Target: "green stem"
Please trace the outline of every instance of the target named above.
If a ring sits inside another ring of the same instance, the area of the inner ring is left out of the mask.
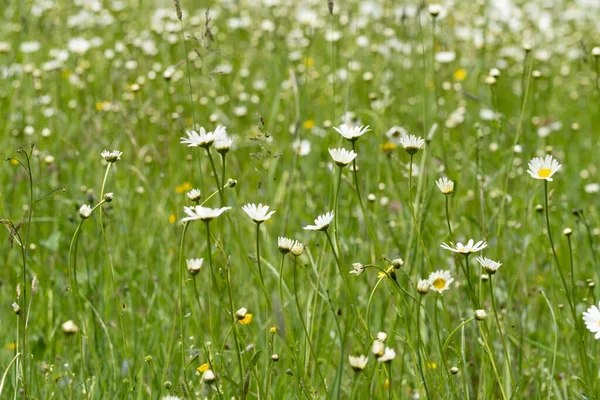
[[[493,274],[489,274],[489,280],[490,292],[492,308],[497,326],[499,331],[506,361],[508,366],[510,381],[510,383],[514,391],[514,376],[508,349],[507,345],[501,324],[499,319],[495,301],[495,295],[493,285]]]
[[[445,208],[446,220],[449,233],[450,240],[453,241],[453,234],[450,221],[449,214],[449,195],[446,195],[445,198]]]
[[[431,399],[426,379],[423,371],[421,351],[422,344],[421,327],[420,323],[421,307],[422,296],[419,295],[417,298],[416,322],[417,332],[417,345],[418,367],[422,382],[426,395],[426,399]]]
[[[221,203],[221,207],[224,207],[224,198],[223,191],[221,185],[219,181],[219,178],[211,152],[209,147],[206,147],[206,151],[208,155],[211,165],[217,186],[219,190],[220,201]]]
[[[237,329],[236,322],[235,310],[233,300],[233,294],[231,282],[231,264],[227,268],[227,282],[229,299],[230,309],[230,313],[232,318],[233,328],[233,332],[236,349],[236,353],[237,357],[240,376],[240,384],[241,396],[242,400],[246,399],[246,393],[244,389],[244,371],[242,358],[241,353],[241,347],[239,341]]]
[[[188,393],[191,393],[188,386],[186,371],[185,342],[184,315],[184,298],[183,294],[184,280],[185,268],[183,262],[183,250],[186,233],[189,226],[189,222],[185,221],[180,244],[178,260],[179,270],[179,317],[181,337],[181,364],[183,377],[185,386],[188,390]]]

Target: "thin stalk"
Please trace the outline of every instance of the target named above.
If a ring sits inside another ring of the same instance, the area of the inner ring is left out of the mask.
[[[576,287],[574,269],[574,264],[572,246],[571,239],[570,235],[567,235],[567,238],[569,250],[570,267],[571,283],[571,293],[574,298],[576,295]]]
[[[178,259],[179,271],[179,317],[181,337],[181,364],[184,384],[188,390],[188,393],[192,393],[189,390],[186,373],[185,341],[184,316],[184,298],[183,294],[184,280],[185,268],[183,262],[183,250],[186,233],[189,226],[189,222],[185,221],[181,239]]]
[[[450,240],[453,241],[453,234],[450,221],[449,214],[449,195],[446,195],[445,198],[445,208],[446,220],[449,233]]]
[[[339,169],[338,178],[338,183],[334,200],[334,213],[335,217],[334,226],[335,232],[334,230],[335,241],[338,249],[338,253],[340,251],[339,234],[338,220],[339,218],[338,209],[338,205],[340,189],[342,180],[342,168],[340,165]]]
[[[497,368],[491,348],[486,338],[486,334],[483,328],[479,325],[484,324],[483,320],[478,323],[483,343],[484,341],[485,352],[488,356],[496,379],[502,395],[503,400],[508,400]]]
[[[224,198],[223,191],[221,185],[219,181],[219,176],[217,172],[212,154],[209,147],[206,147],[206,151],[208,155],[211,165],[217,186],[219,190],[219,193],[221,205],[222,208],[224,205]]]
[[[414,153],[410,153],[409,174],[409,207],[411,212],[411,216],[413,221],[413,228],[417,233],[423,252],[429,271],[432,269],[426,247],[425,246],[416,217],[412,197],[412,179],[413,161]],[[409,246],[411,244],[409,239]]]
[[[417,344],[418,368],[419,372],[426,395],[427,400],[431,398],[427,383],[423,370],[422,362],[421,349],[422,341],[420,320],[421,310],[421,305],[422,297],[420,294],[417,298],[416,322],[417,332]]]
[[[506,361],[508,367],[511,387],[512,387],[514,391],[514,378],[513,371],[507,345],[501,324],[500,323],[496,306],[494,289],[493,286],[493,274],[489,274],[489,279],[490,293],[492,308],[494,316],[500,335]]]
[[[548,235],[552,250],[553,255],[565,292],[570,308],[575,326],[577,330],[577,334],[580,344],[580,355],[584,370],[584,375],[586,379],[585,385],[592,384],[593,380],[589,375],[590,374],[584,337],[581,331],[581,327],[580,323],[571,294],[570,293],[556,252],[549,220],[548,189],[548,181],[544,179],[544,190],[546,225]]]
[[[353,161],[353,171],[354,183],[355,187],[362,213],[370,235],[373,241],[375,247],[376,255],[376,260],[382,255],[378,240],[371,226],[370,221],[368,216],[361,196],[357,175],[356,158]],[[356,153],[356,141],[352,141],[352,150]]]
[[[241,347],[239,341],[236,322],[235,309],[234,307],[231,280],[231,265],[227,267],[227,283],[229,299],[230,311],[231,316],[233,325],[233,332],[236,349],[236,353],[237,357],[240,376],[240,384],[241,396],[242,400],[246,399],[246,392],[244,389],[244,371],[242,358],[241,353]]]
[[[542,289],[541,293],[545,300],[552,316],[554,328],[555,337],[554,344],[554,350],[552,353],[552,360],[551,369],[550,373],[548,377],[548,400],[552,399],[552,389],[553,387],[552,382],[554,378],[554,373],[556,361],[556,357],[558,350],[558,326],[555,314],[552,308],[551,304],[543,290]]]

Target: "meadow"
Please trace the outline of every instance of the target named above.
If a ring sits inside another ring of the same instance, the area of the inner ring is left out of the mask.
[[[594,0],[401,1],[377,0],[226,0],[205,2],[130,0],[4,1],[0,11],[0,223],[0,399],[600,399],[600,312],[598,302],[600,157],[600,3]]]

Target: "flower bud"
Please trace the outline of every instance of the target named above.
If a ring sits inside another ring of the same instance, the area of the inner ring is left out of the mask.
[[[571,236],[573,232],[572,233],[572,229],[568,228],[565,228],[563,231],[563,235],[567,236],[567,237]]]
[[[476,320],[480,321],[484,320],[487,316],[487,315],[486,311],[482,309],[479,309],[475,311],[475,316]]]
[[[112,201],[114,197],[114,194],[112,192],[104,194],[104,201],[107,202],[107,203]]]

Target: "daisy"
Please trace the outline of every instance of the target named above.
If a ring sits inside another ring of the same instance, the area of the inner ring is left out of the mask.
[[[447,177],[443,177],[436,181],[436,184],[441,192],[445,195],[448,195],[452,193],[454,189],[454,182],[447,178]]]
[[[305,230],[323,231],[327,230],[334,217],[334,212],[328,212],[328,213],[321,215],[314,220],[315,225],[309,225],[304,227]]]
[[[242,207],[243,211],[256,223],[259,224],[268,220],[276,211],[269,211],[269,206],[260,204],[257,205],[252,203],[249,203]]]
[[[451,276],[450,272],[446,270],[438,270],[438,271],[431,273],[428,279],[430,288],[440,293],[450,288],[450,284],[455,280]]]
[[[228,138],[225,138],[221,139],[217,139],[215,142],[215,149],[221,154],[226,154],[230,149],[233,143],[233,140]]]
[[[426,294],[429,292],[430,288],[431,285],[429,280],[427,279],[420,279],[417,284],[417,291],[421,294]]]
[[[286,254],[290,252],[294,246],[296,241],[295,240],[284,237],[278,237],[278,246],[279,250],[282,254]]]
[[[291,249],[291,253],[296,257],[297,257],[303,254],[304,250],[304,246],[301,242],[297,241],[296,241],[292,247]]]
[[[105,150],[101,153],[101,157],[105,159],[107,162],[112,163],[118,161],[123,153],[117,150],[115,150],[111,151]]]
[[[379,362],[386,363],[391,362],[396,356],[396,354],[395,350],[390,348],[386,347],[384,353],[378,359]]]
[[[366,365],[367,365],[368,359],[366,356],[362,355],[358,356],[350,356],[348,357],[350,365],[354,371],[359,372],[365,369]]]
[[[596,305],[592,305],[592,306],[588,308],[586,312],[583,313],[583,319],[587,328],[590,332],[595,333],[595,339],[600,339],[600,310]]]
[[[201,193],[199,189],[191,189],[187,194],[188,198],[193,201],[196,202],[200,200],[201,198]]]
[[[214,209],[198,205],[196,206],[188,207],[184,207],[184,212],[189,216],[182,219],[182,222],[200,220],[207,222],[219,216],[226,211],[230,210],[232,207],[225,207]]]
[[[423,138],[413,135],[404,135],[398,140],[408,154],[412,155],[416,153],[424,146],[425,142]]]
[[[476,259],[484,269],[485,271],[491,275],[495,274],[498,269],[502,264],[502,263],[492,260],[491,259],[479,256]]]
[[[192,275],[194,275],[198,274],[202,266],[203,262],[203,258],[199,258],[197,259],[188,259],[186,260],[187,268],[188,272]]]
[[[369,126],[356,126],[347,124],[343,124],[338,127],[333,127],[338,133],[346,139],[352,142],[356,141],[357,139],[365,133],[370,131]]]
[[[480,251],[487,247],[487,243],[484,241],[480,241],[474,244],[474,240],[470,239],[466,245],[459,242],[456,245],[450,241],[450,245],[444,243],[440,246],[447,250],[457,253],[465,254],[466,255]]]
[[[528,170],[529,175],[534,178],[543,180],[552,181],[552,176],[561,168],[561,164],[551,155],[547,155],[546,158],[536,157],[531,160],[528,165],[529,169]]]
[[[188,147],[199,147],[208,148],[214,143],[215,139],[215,134],[212,132],[207,132],[202,126],[198,132],[193,130],[186,131],[188,138],[180,137],[180,144],[188,144]],[[220,127],[217,127],[216,131]]]
[[[386,132],[386,136],[391,139],[399,139],[403,136],[408,135],[408,133],[405,128],[398,126],[393,126]]]
[[[339,148],[335,149],[328,149],[329,153],[336,164],[341,167],[347,166],[350,163],[357,157],[357,153],[352,150],[349,151],[343,148]]]
[[[384,354],[385,346],[384,348],[384,343],[378,340],[374,340],[373,343],[372,348],[372,352],[375,356],[380,357]]]

